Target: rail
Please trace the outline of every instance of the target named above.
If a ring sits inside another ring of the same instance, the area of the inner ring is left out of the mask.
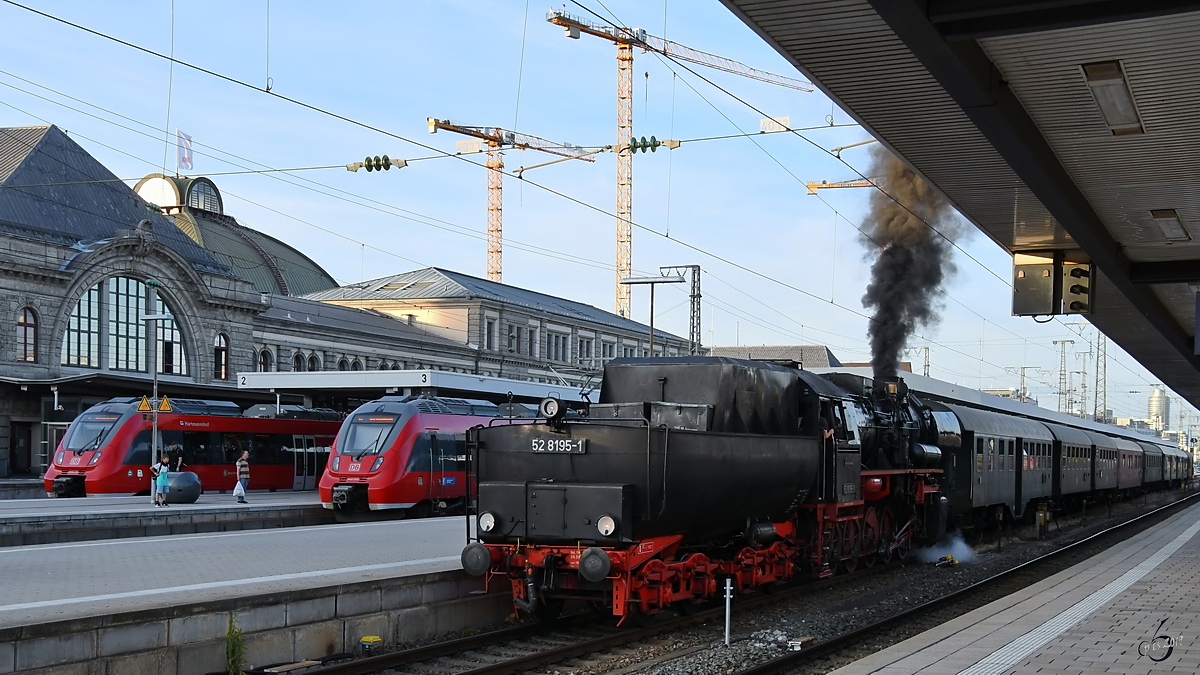
[[[944,596],[913,607],[870,624],[832,638],[810,644],[800,651],[794,652],[740,671],[735,675],[775,675],[789,672],[804,663],[833,653],[848,646],[859,644],[862,640],[877,635],[880,630],[967,597],[971,594],[1071,552],[1080,550],[1100,539],[1144,523],[1151,518],[1184,508],[1200,498],[1200,491],[1124,522],[1102,530],[1080,540],[1028,561]]]

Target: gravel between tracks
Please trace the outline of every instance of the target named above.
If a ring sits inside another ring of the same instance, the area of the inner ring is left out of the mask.
[[[532,672],[562,675],[596,675],[603,673],[661,675],[708,675],[734,672],[785,654],[789,640],[804,638],[823,640],[876,621],[910,607],[921,604],[980,581],[1129,518],[1169,502],[1163,494],[1113,506],[1111,520],[1103,509],[1081,522],[1079,517],[1064,518],[1051,527],[1051,536],[1043,540],[1029,538],[1033,531],[1018,531],[997,550],[994,533],[984,535],[985,543],[975,543],[973,562],[937,569],[933,564],[911,561],[893,565],[874,574],[855,573],[863,577],[829,589],[815,584],[810,592],[742,613],[734,606],[730,647],[724,647],[724,621],[715,621],[663,635],[646,643],[633,645],[613,653],[599,654]],[[979,598],[969,606],[939,611],[930,621],[891,631],[873,644],[864,644],[850,653],[826,659],[797,671],[823,674],[1015,590],[1011,589]],[[1062,569],[1099,552],[1099,548],[1057,563]]]

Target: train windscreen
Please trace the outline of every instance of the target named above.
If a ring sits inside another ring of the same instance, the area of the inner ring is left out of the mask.
[[[93,450],[102,446],[107,439],[120,417],[119,415],[87,415],[73,422],[63,440],[63,449],[74,451]]]
[[[355,415],[348,428],[344,446],[339,448],[342,453],[352,455],[356,458],[360,458],[366,455],[376,455],[386,450],[386,442],[399,416],[375,413]]]

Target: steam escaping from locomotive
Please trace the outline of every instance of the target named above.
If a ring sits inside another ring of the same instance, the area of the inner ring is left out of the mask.
[[[887,193],[875,189],[870,196],[870,210],[865,222],[863,244],[879,253],[871,269],[871,280],[861,302],[874,312],[868,330],[872,351],[872,365],[875,377],[894,377],[898,374],[901,354],[909,338],[916,329],[936,324],[939,292],[944,282],[955,270],[951,257],[951,243],[961,231],[953,210],[925,181],[884,148],[875,146],[870,173]]]
[[[953,533],[945,535],[935,545],[925,548],[920,548],[915,551],[915,555],[920,562],[927,563],[936,563],[945,556],[951,556],[960,563],[972,563],[977,561],[978,557],[974,550],[963,539],[960,530]]]

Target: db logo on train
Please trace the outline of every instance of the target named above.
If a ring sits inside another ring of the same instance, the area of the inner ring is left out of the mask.
[[[1155,662],[1160,662],[1172,655],[1174,647],[1178,644],[1178,639],[1161,632],[1168,619],[1163,619],[1154,632],[1156,634],[1149,640],[1145,640],[1139,643],[1138,648],[1139,656],[1144,656]]]

